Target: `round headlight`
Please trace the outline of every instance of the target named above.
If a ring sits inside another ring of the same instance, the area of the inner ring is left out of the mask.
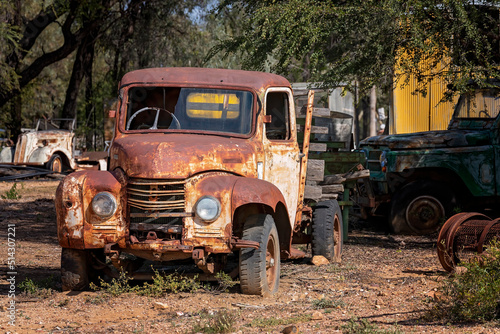
[[[221,208],[220,204],[218,200],[211,196],[204,196],[198,200],[195,206],[195,212],[198,217],[205,221],[213,221],[218,218],[220,214]]]
[[[112,216],[115,212],[117,208],[117,203],[115,197],[111,194],[107,192],[100,192],[93,198],[92,203],[92,208],[94,212],[100,217],[105,218]]]

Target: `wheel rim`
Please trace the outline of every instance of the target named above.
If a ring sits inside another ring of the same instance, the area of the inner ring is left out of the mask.
[[[412,201],[407,207],[406,212],[406,220],[410,228],[417,233],[429,233],[435,231],[443,221],[445,217],[445,211],[443,206],[439,200],[432,196],[419,196]]]
[[[279,259],[277,258],[276,241],[273,235],[270,235],[268,239],[266,251],[266,270],[267,282],[269,290],[272,291],[276,283],[278,263]]]
[[[339,216],[335,214],[334,223],[334,232],[333,236],[334,246],[334,261],[336,262],[340,262],[341,260],[342,240],[342,235],[343,231],[341,230],[341,226]]]
[[[60,158],[58,157],[57,157],[52,161],[51,170],[55,172],[59,172],[59,174],[62,170],[62,162]]]

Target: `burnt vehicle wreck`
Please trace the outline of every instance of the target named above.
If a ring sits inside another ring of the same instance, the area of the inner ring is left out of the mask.
[[[229,253],[239,253],[238,272],[243,293],[268,296],[278,292],[281,260],[298,255],[291,242],[314,242],[316,253],[332,259],[340,259],[342,223],[340,209],[335,200],[323,202],[316,210],[313,218],[312,209],[303,202],[307,155],[300,150],[297,140],[295,113],[290,83],[285,79],[269,73],[193,68],[158,68],[134,71],[125,75],[119,84],[119,106],[117,111],[110,111],[110,117],[116,117],[114,137],[109,150],[109,171],[83,171],[70,174],[61,183],[56,194],[56,205],[59,243],[63,247],[61,265],[63,290],[85,290],[92,277],[97,275],[108,257],[116,268],[131,273],[145,260],[161,262],[191,259],[205,274],[212,275],[224,269]],[[312,107],[308,119],[310,129]]]

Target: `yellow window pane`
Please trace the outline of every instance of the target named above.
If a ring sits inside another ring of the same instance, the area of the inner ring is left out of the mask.
[[[238,97],[234,94],[199,93],[193,93],[188,95],[187,99],[186,112],[189,117],[197,118],[218,119],[222,119],[224,113],[226,119],[235,119],[239,117],[240,101]]]

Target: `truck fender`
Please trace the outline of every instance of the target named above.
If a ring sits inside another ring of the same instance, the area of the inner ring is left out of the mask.
[[[284,197],[280,190],[273,184],[264,180],[247,178],[239,178],[234,186],[232,199],[233,211],[234,213],[237,208],[250,204],[262,204],[270,207],[273,211],[273,216],[278,232],[280,243],[280,248],[283,255],[290,251],[292,238],[292,223],[289,216]]]
[[[239,178],[235,183],[233,188],[232,205],[233,212],[239,207],[243,205],[253,203],[266,205],[272,208],[275,213],[279,203],[282,203],[286,207],[286,202],[280,190],[273,184],[267,181],[249,178]],[[289,221],[288,216],[287,219]]]
[[[272,183],[262,180],[231,175],[215,175],[205,174],[199,176],[202,180],[194,178],[191,182],[196,183],[194,191],[197,193],[197,197],[203,194],[209,194],[223,202],[230,202],[230,206],[222,209],[221,216],[231,216],[233,224],[242,225],[241,217],[234,217],[239,208],[255,205],[259,206],[259,210],[264,206],[268,207],[268,212],[272,211],[279,235],[281,249],[288,251],[290,246],[292,231],[290,220],[288,216],[285,199],[280,190]],[[229,233],[233,232],[242,226],[230,226],[233,228],[228,230]]]
[[[0,152],[0,163],[13,163],[14,157],[15,148],[13,147],[4,147]]]
[[[56,207],[59,244],[65,248],[75,248],[79,249],[88,248],[103,248],[105,244],[115,242],[124,243],[126,231],[122,208],[126,208],[126,190],[110,172],[104,171],[82,171],[73,173],[63,179],[56,192]],[[113,195],[117,202],[117,210],[112,216],[104,219],[96,215],[91,208],[91,203],[95,195],[100,192],[107,192]],[[114,230],[112,234],[106,233],[105,229]]]
[[[82,186],[86,176],[84,172],[77,172],[69,175],[63,179],[57,188],[55,202],[57,221],[57,228],[58,240],[61,247],[66,248],[84,248],[84,214],[82,190]]]
[[[56,151],[49,147],[45,146],[44,147],[40,147],[34,150],[31,154],[28,160],[29,163],[45,164],[49,161],[52,155],[56,153],[60,155],[64,163],[68,164],[69,167],[73,168],[75,167],[70,158],[71,154],[67,150],[60,148]]]

